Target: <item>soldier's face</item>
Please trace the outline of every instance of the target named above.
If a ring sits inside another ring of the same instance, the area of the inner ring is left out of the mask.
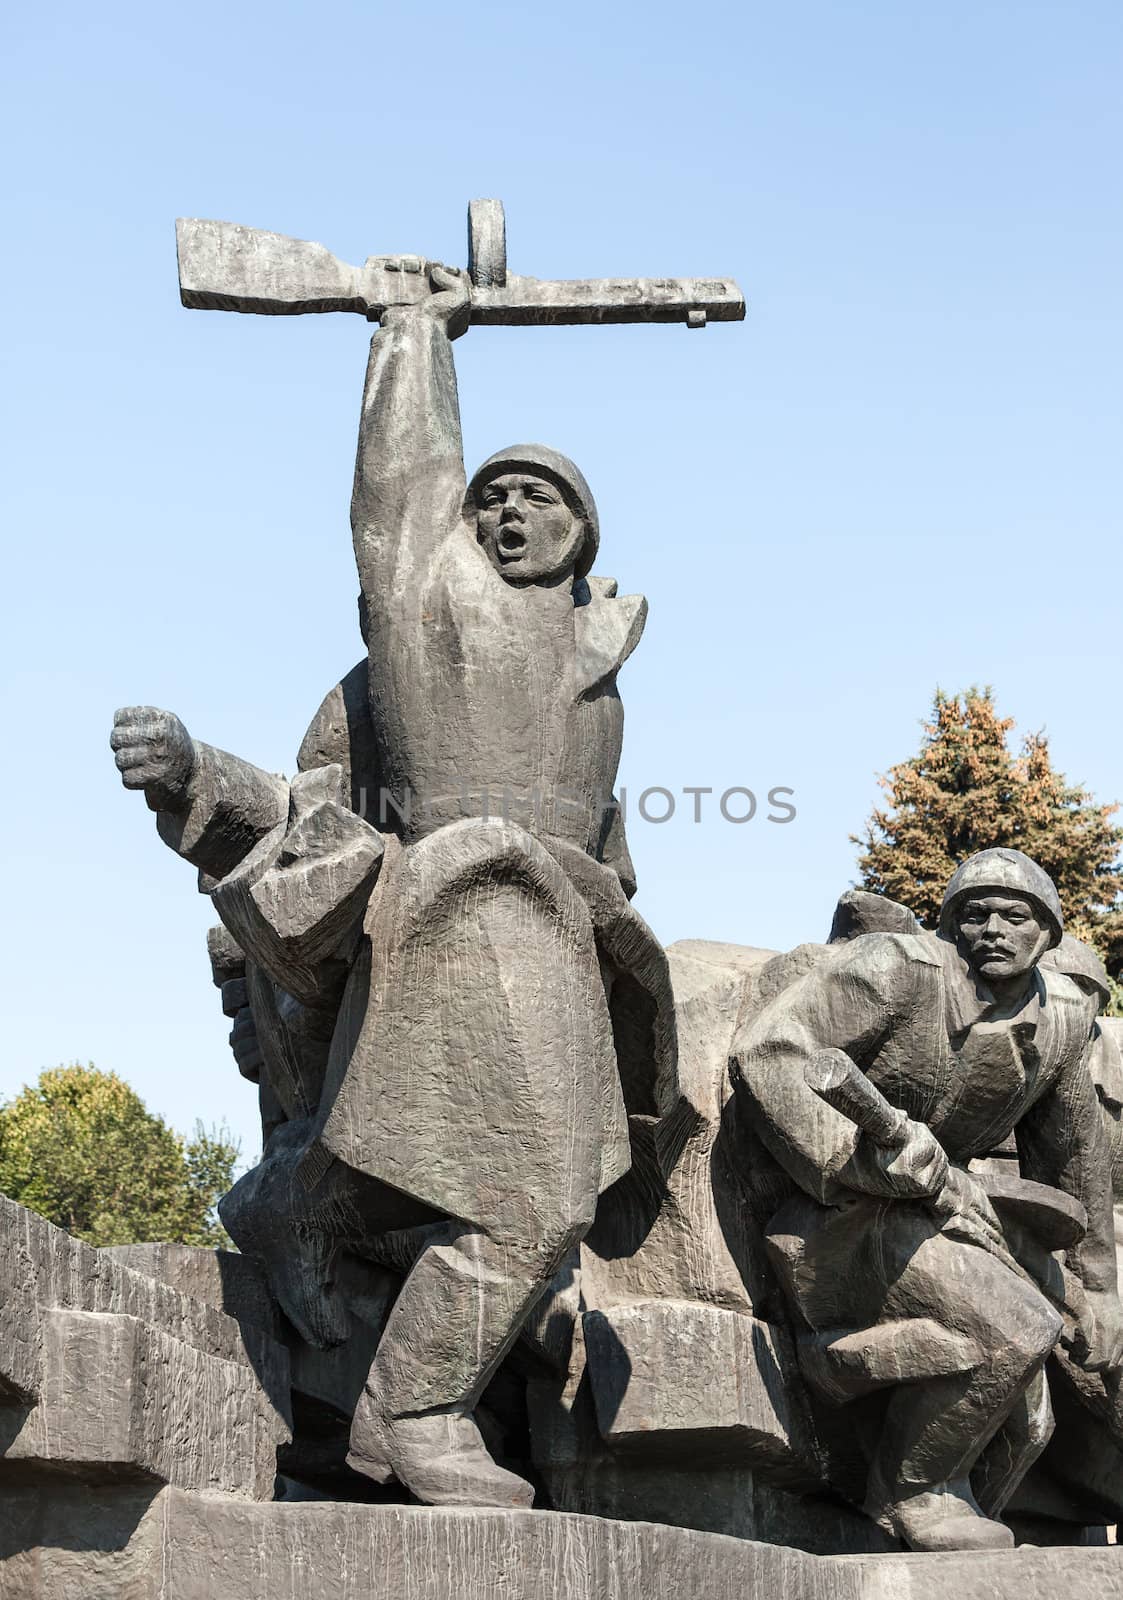
[[[1014,895],[986,894],[966,899],[958,913],[959,936],[963,952],[973,971],[989,981],[1008,981],[1028,974],[1048,947],[1050,930],[1038,917],[1031,902]]]
[[[509,583],[529,584],[561,579],[572,573],[584,536],[584,522],[571,511],[559,489],[546,479],[511,472],[489,480],[477,496],[477,536],[490,561]]]

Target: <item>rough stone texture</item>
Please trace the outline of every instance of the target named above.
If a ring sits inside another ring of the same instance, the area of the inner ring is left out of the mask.
[[[26,1486],[0,1499],[0,1600],[561,1600],[951,1600],[1104,1600],[1118,1592],[1123,1557],[1118,1549],[1023,1550],[993,1554],[823,1558],[780,1547],[643,1523],[625,1523],[574,1515],[318,1503],[255,1505],[220,1496],[67,1486]]]
[[[692,1458],[716,1435],[721,1435],[721,1448],[734,1455],[741,1446],[754,1461],[766,1466],[771,1454],[782,1467],[791,1457],[791,1409],[777,1351],[778,1331],[752,1318],[707,1305],[668,1301],[654,1301],[585,1314],[584,1336],[600,1435],[617,1450],[637,1449],[649,1458],[661,1446],[669,1457]]]
[[[377,1291],[379,1342],[352,1424],[351,1464],[379,1482],[391,1471],[426,1502],[530,1503],[531,1487],[491,1462],[473,1417],[480,1397],[536,1300],[593,1222],[598,1199],[631,1165],[628,1115],[653,1115],[674,1059],[673,1004],[663,951],[628,902],[632,874],[613,788],[623,734],[617,675],[641,637],[647,604],[590,573],[600,540],[595,501],[576,466],[545,446],[516,446],[490,457],[469,481],[464,469],[451,341],[467,328],[477,296],[466,275],[397,258],[379,269],[410,289],[372,338],[351,514],[367,646],[365,771],[344,760],[324,762],[323,735],[335,728],[356,753],[346,693],[304,743],[318,763],[287,783],[193,739],[172,714],[140,706],[119,714],[112,741],[126,785],[144,789],[164,840],[203,871],[217,911],[246,958],[243,980],[231,952],[218,952],[225,1007],[239,1017],[247,998],[257,1036],[266,1155],[225,1200],[221,1215],[238,1246],[260,1262],[280,1307],[309,1346],[347,1342],[353,1309],[333,1267],[340,1251],[366,1266],[375,1284],[397,1272],[397,1297]],[[221,261],[250,275],[304,271],[306,254],[277,240],[255,256],[260,239]],[[375,828],[353,811],[356,776],[370,793],[393,796],[395,811]],[[627,312],[658,321],[670,302],[662,290],[628,299]],[[195,262],[206,241],[181,231],[182,260]]]
[[[920,923],[909,909],[883,895],[852,888],[839,897],[828,938],[830,944],[844,942],[867,933],[876,932],[918,933],[922,931]]]
[[[632,1118],[633,1170],[603,1197],[594,1227],[535,1318],[564,1362],[559,1378],[534,1380],[528,1387],[532,1456],[557,1507],[611,1517],[644,1519],[822,1550],[891,1548],[881,1531],[840,1504],[794,1495],[822,1489],[822,1469],[787,1326],[754,1315],[754,1294],[762,1287],[760,1245],[749,1224],[729,1146],[727,1061],[737,1023],[758,974],[776,953],[703,941],[684,941],[667,951],[675,999],[679,1049],[662,1119]]]
[[[755,982],[775,953],[694,939],[669,946],[667,957],[675,1007],[677,1051],[663,1097],[663,1114],[653,1124],[632,1128],[633,1170],[603,1207],[582,1253],[582,1285],[587,1305],[600,1309],[634,1300],[665,1299],[701,1302],[751,1314],[760,1309],[763,1287],[758,1268],[759,1244],[742,1201],[740,1175],[730,1143],[728,1061],[739,1018],[749,1005]]]
[[[417,257],[370,257],[361,269],[340,261],[319,244],[220,221],[180,218],[177,231],[181,300],[186,307],[280,315],[351,310],[375,320],[390,306],[417,304],[428,288]],[[743,320],[746,302],[732,279],[635,279],[544,281],[507,272],[503,211],[499,201],[473,201],[469,209],[469,267],[474,286],[471,321],[483,325],[684,322],[695,328],[707,322]]]
[[[263,1407],[261,1391],[248,1364],[217,1359],[131,1316],[54,1309],[44,1312],[42,1386],[38,1401],[4,1448],[5,1462],[146,1474],[175,1485],[272,1496],[279,1440],[276,1417]]]
[[[828,1453],[828,1480],[916,1550],[1012,1547],[1014,1535],[996,1519],[1049,1439],[1054,1421],[1043,1367],[1063,1333],[1080,1361],[1118,1368],[1123,1337],[1116,1283],[1110,1165],[1102,1111],[1087,1060],[1098,1004],[1066,974],[1037,967],[1044,952],[1062,940],[1061,910],[1055,888],[1040,867],[1016,851],[993,850],[962,863],[949,885],[939,934],[878,932],[842,938],[743,1023],[732,1055],[745,1165],[757,1174],[756,1198],[769,1256],[792,1315],[799,1357]],[[1022,1174],[990,1181],[965,1169],[1016,1130]],[[1084,1520],[1093,1521],[1103,1504],[1088,1499]]]
[[[29,1491],[0,1507],[0,1597],[12,1600],[251,1600],[433,1600],[701,1600],[762,1600],[783,1594],[786,1600],[860,1600],[861,1576],[795,1551],[639,1523],[627,1524],[573,1515],[327,1504],[245,1506],[217,1497],[196,1497],[165,1490],[147,1508],[133,1499],[108,1506],[92,1504],[86,1492],[78,1489],[44,1499]],[[17,1553],[34,1539],[34,1553]]]
[[[177,1330],[153,1280],[149,1307],[41,1296],[21,1338],[18,1273],[7,1386],[20,1421],[7,1455],[80,1466],[259,1493],[266,1471],[250,1368],[222,1358],[234,1311],[249,1350],[287,1352],[296,1436],[279,1458],[291,1495],[402,1495],[472,1516],[286,1506],[270,1517],[165,1494],[161,1501],[161,1583],[202,1584],[244,1542],[258,1583],[305,1580],[317,1537],[348,1539],[345,1574],[380,1554],[407,1589],[439,1594],[451,1556],[531,1595],[575,1565],[577,1593],[665,1592],[679,1550],[718,1560],[719,1542],[675,1543],[664,1530],[586,1528],[565,1512],[665,1521],[833,1551],[1013,1547],[1000,1513],[1048,1439],[1055,1401],[1070,1485],[1089,1436],[1063,1409],[1093,1416],[1104,1448],[1071,1508],[1112,1505],[1118,1402],[1082,1379],[1121,1357],[1106,1128],[1118,1131],[1108,1034],[1089,1068],[1099,968],[1037,970],[1046,946],[1061,945],[1060,903],[1045,873],[1017,852],[986,852],[957,871],[938,936],[886,898],[851,890],[839,902],[828,940],[779,954],[693,941],[666,954],[629,903],[636,884],[614,789],[624,725],[617,677],[642,636],[647,603],[594,573],[601,531],[591,490],[575,464],[544,445],[512,445],[465,473],[452,345],[473,323],[733,319],[744,313],[737,286],[720,281],[544,284],[508,272],[501,206],[472,205],[468,273],[399,255],[348,268],[319,246],[221,223],[179,224],[181,290],[185,305],[283,314],[346,309],[377,318],[364,387],[351,514],[366,658],[327,696],[308,731],[290,782],[195,740],[171,713],[138,706],[119,714],[111,741],[126,786],[143,790],[164,841],[195,866],[225,928],[210,951],[240,1070],[260,1085],[264,1156],[223,1201],[222,1217],[253,1270],[158,1251],[128,1259],[212,1302],[175,1296],[199,1341]],[[810,1565],[741,1545],[747,1579],[803,1585],[880,1583],[881,1568]],[[107,1419],[99,1435],[66,1384],[104,1370]],[[1015,1131],[1022,1172],[967,1173]],[[226,1460],[227,1435],[250,1442],[253,1472]],[[519,1519],[543,1485],[555,1516]]]
[[[0,1450],[6,1485],[33,1471],[82,1471],[98,1475],[146,1475],[181,1486],[265,1498],[272,1496],[278,1447],[289,1438],[290,1377],[287,1351],[258,1326],[240,1325],[222,1312],[127,1267],[109,1253],[90,1248],[11,1201],[0,1196]]]
[[[353,1415],[377,1344],[377,1327],[353,1314],[346,1340],[328,1349],[321,1349],[296,1336],[293,1329],[279,1313],[262,1271],[250,1258],[227,1250],[209,1250],[178,1244],[161,1243],[110,1247],[99,1253],[110,1256],[137,1272],[150,1275],[187,1296],[222,1310],[235,1319],[251,1341],[264,1335],[285,1348],[289,1363],[289,1379],[294,1402],[307,1419],[308,1403],[326,1409],[344,1423]],[[323,1439],[307,1447],[298,1437],[284,1452],[285,1472],[299,1477],[302,1467],[312,1472],[322,1467]],[[322,1433],[329,1420],[324,1412],[314,1412]],[[347,1263],[337,1263],[337,1273],[346,1277]]]
[[[1051,1549],[1026,1548],[1004,1552],[952,1552],[936,1555],[906,1555],[880,1559],[864,1557],[840,1558],[830,1564],[858,1577],[861,1600],[1060,1600],[1110,1600],[1123,1587],[1123,1555],[1118,1548],[1092,1549],[1085,1548]]]
[[[1047,1371],[1057,1425],[1053,1438],[1012,1499],[1010,1511],[1033,1518],[1031,1529],[1039,1527],[1043,1518],[1066,1532],[1090,1522],[1118,1523],[1123,1517],[1123,1386],[1117,1376],[1084,1371],[1061,1350],[1051,1357]],[[1102,1017],[1094,1031],[1088,1065],[1104,1117],[1112,1163],[1117,1273],[1123,1281],[1123,1020]],[[1106,1004],[1109,992],[1103,966],[1093,952],[1066,937],[1053,955],[1055,966]],[[1009,1157],[992,1165],[1010,1166]],[[1033,1530],[1026,1537],[1039,1537]]]
[[[261,1271],[250,1259],[230,1250],[208,1249],[173,1242],[156,1242],[103,1247],[99,1253],[142,1275],[167,1285],[189,1299],[220,1310],[240,1324],[249,1324],[265,1331],[275,1331],[276,1309]]]

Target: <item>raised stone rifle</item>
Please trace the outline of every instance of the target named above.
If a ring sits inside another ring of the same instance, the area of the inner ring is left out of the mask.
[[[389,306],[416,304],[429,292],[424,260],[417,256],[370,257],[361,268],[346,264],[320,244],[223,221],[180,219],[176,223],[181,301],[186,307],[278,315],[350,310],[376,321]],[[745,317],[745,300],[733,279],[622,278],[551,281],[513,274],[507,271],[504,210],[498,199],[473,200],[468,207],[468,271],[473,286],[470,321],[482,325],[540,325],[656,322],[681,322],[694,329],[710,321],[739,321]]]

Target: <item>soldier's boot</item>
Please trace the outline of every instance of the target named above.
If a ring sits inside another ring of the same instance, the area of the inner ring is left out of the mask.
[[[499,1465],[490,1455],[472,1415],[459,1411],[393,1418],[373,1409],[363,1416],[357,1410],[347,1460],[350,1467],[382,1484],[394,1478],[426,1505],[527,1508],[533,1504],[534,1489],[526,1480]]]
[[[451,1223],[428,1243],[406,1280],[386,1326],[353,1419],[348,1460],[352,1468],[382,1483],[393,1475],[421,1501],[434,1505],[531,1506],[533,1486],[494,1461],[472,1416],[476,1402],[572,1243],[572,1230],[560,1228],[544,1249],[502,1239]]]
[[[1012,1277],[988,1311],[987,1345],[978,1344],[979,1362],[970,1372],[898,1386],[887,1406],[881,1438],[869,1474],[865,1511],[882,1527],[916,1551],[1010,1548],[1016,1542],[1010,1529],[985,1515],[973,1493],[969,1476],[980,1456],[1028,1393],[1036,1403],[1045,1391],[1038,1387],[1041,1367],[1060,1330],[1061,1319],[1043,1298]],[[1002,1495],[1011,1493],[1017,1471],[1028,1468],[1030,1456],[1027,1450],[1000,1475]]]
[[[867,1508],[873,1518],[915,1550],[1004,1548],[1013,1545],[1013,1533],[981,1508],[969,1480],[991,1442],[1011,1423],[1010,1435],[981,1466],[977,1487],[984,1493],[987,1511],[998,1512],[1049,1431],[1048,1398],[1039,1374],[1062,1329],[1062,1318],[1041,1293],[980,1250],[943,1241],[938,1261],[947,1260],[946,1268],[914,1286],[933,1298],[942,1292],[941,1316],[972,1339],[977,1357],[968,1370],[897,1387],[890,1399],[869,1476]],[[962,1310],[951,1302],[952,1287],[968,1301]]]
[[[975,1550],[1012,1548],[1015,1542],[1013,1532],[1003,1524],[985,1517],[971,1491],[969,1481],[963,1478],[905,1496],[867,1499],[867,1512],[884,1530],[900,1540],[910,1549],[918,1551]]]

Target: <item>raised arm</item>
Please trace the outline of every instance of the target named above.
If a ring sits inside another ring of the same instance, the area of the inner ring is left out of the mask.
[[[459,270],[434,266],[429,268],[432,294],[417,306],[390,308],[372,339],[363,399],[351,516],[355,553],[362,588],[373,622],[424,577],[432,554],[447,535],[460,510],[465,483],[456,381],[450,340],[467,328],[471,286]]]

